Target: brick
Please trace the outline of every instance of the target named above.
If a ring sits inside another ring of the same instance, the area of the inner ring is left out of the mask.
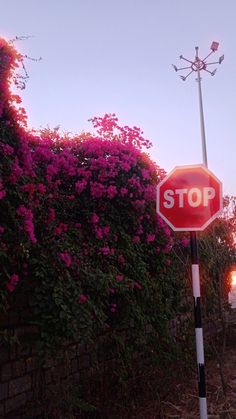
[[[87,348],[85,344],[79,344],[77,350],[77,355],[79,356],[87,352]]]
[[[0,400],[6,399],[8,396],[8,383],[0,383]]]
[[[10,351],[10,360],[15,360],[17,357],[17,346],[19,345],[15,344],[12,344],[9,349]]]
[[[29,344],[23,343],[25,344],[21,343],[18,347],[18,356],[20,357],[25,356],[29,356],[30,354],[31,349]]]
[[[6,363],[9,359],[9,352],[8,347],[4,346],[0,346],[0,364]]]
[[[54,365],[55,367],[56,361],[54,358],[47,357],[47,359],[45,361],[43,366],[46,368],[52,368]]]
[[[52,373],[53,379],[56,383],[60,381],[60,379],[63,375],[63,367],[61,366],[56,366],[52,369]]]
[[[9,316],[8,312],[6,313],[1,313],[0,316],[0,320],[1,328],[6,327],[7,329],[9,321]]]
[[[79,372],[75,372],[77,373],[73,374],[72,379],[74,384],[76,384],[80,383],[81,379],[81,374]]]
[[[78,371],[78,363],[77,359],[72,359],[71,362],[70,368],[70,372],[73,373]]]
[[[11,365],[12,364],[8,363],[4,365],[2,365],[1,372],[1,380],[3,381],[7,381],[11,379],[12,377],[12,372]]]
[[[77,349],[75,345],[73,346],[71,346],[67,348],[66,352],[68,359],[72,359],[76,357],[77,353]]]
[[[52,379],[52,374],[50,368],[49,370],[45,370],[45,380],[46,384],[47,384],[51,383]]]
[[[23,392],[31,389],[31,377],[29,376],[23,376],[25,377],[20,377],[10,381],[9,386],[9,394],[10,396],[14,396]]]
[[[19,314],[15,312],[10,311],[9,316],[9,324],[10,326],[14,326],[18,324],[19,324],[20,318]]]
[[[38,335],[39,333],[39,327],[36,325],[27,325],[25,328],[27,336],[28,334],[33,335]]]
[[[12,364],[12,376],[14,377],[18,377],[24,375],[25,371],[25,364],[24,360],[20,360],[15,362]]]
[[[2,419],[3,418],[4,419],[4,416],[3,417],[4,413],[4,404],[2,403],[0,403],[0,415],[1,415],[0,419]]]
[[[32,401],[34,398],[34,392],[32,391],[30,391],[26,393],[26,397],[27,401]]]
[[[90,367],[90,356],[88,354],[84,354],[79,357],[79,369],[86,369]]]
[[[26,371],[29,372],[37,369],[37,358],[35,357],[30,357],[26,359]]]
[[[6,414],[12,411],[16,410],[21,407],[25,405],[26,401],[26,394],[24,393],[17,396],[7,400],[5,406],[5,408]]]

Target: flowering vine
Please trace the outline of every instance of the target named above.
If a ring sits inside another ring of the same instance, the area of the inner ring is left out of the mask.
[[[162,315],[164,296],[169,294],[169,300],[165,302],[165,311],[171,313],[176,292],[172,279],[167,281],[168,273],[173,269],[169,255],[173,245],[172,234],[164,222],[155,214],[156,183],[163,177],[164,171],[152,161],[144,151],[151,146],[151,142],[143,137],[142,131],[136,127],[120,126],[114,113],[91,119],[95,133],[76,136],[62,135],[56,130],[29,131],[25,112],[17,106],[21,99],[11,94],[10,86],[14,71],[22,62],[23,58],[12,45],[0,38],[0,230],[1,288],[4,295],[27,292],[31,295],[30,302],[36,321],[43,329],[48,340],[60,337],[71,337],[85,330],[94,331],[94,325],[110,327],[115,318],[119,324],[135,319],[137,325]],[[150,310],[153,304],[159,307],[154,316]]]

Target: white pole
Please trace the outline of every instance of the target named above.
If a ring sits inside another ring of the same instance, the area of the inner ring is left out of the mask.
[[[203,163],[206,167],[208,166],[207,157],[206,143],[205,130],[204,118],[203,107],[202,93],[201,84],[200,70],[198,66],[197,67],[197,79],[198,87],[199,101],[200,117],[201,135],[202,147]],[[196,47],[196,61],[198,61],[198,47]]]

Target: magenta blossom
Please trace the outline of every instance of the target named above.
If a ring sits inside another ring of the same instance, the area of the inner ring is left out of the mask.
[[[27,232],[30,239],[33,243],[36,243],[37,241],[34,233],[33,214],[31,210],[27,208],[24,205],[20,205],[17,210],[17,214],[22,217],[24,218],[24,228],[26,232]]]
[[[94,224],[98,223],[100,219],[100,217],[95,213],[93,213],[91,217],[91,222]]]
[[[113,312],[115,312],[117,308],[117,304],[113,303],[112,305],[111,303],[111,310],[110,308],[111,312],[115,313]]]
[[[137,236],[134,236],[132,240],[134,244],[135,243],[139,243],[140,241],[140,237],[136,235]]]
[[[15,290],[16,286],[19,281],[19,276],[16,274],[12,274],[10,277],[9,281],[6,286],[9,292],[13,292]]]
[[[88,299],[88,297],[82,294],[81,294],[79,298],[79,302],[80,304],[84,304]]]
[[[147,243],[150,243],[154,241],[155,239],[155,234],[148,234],[147,237]]]
[[[69,252],[67,251],[60,253],[59,255],[62,261],[65,263],[66,267],[70,267],[72,262],[71,256]]]
[[[190,240],[188,238],[184,237],[183,237],[181,241],[181,245],[184,247],[188,247],[189,245]]]
[[[46,190],[46,186],[44,184],[40,183],[38,185],[38,192],[43,195],[44,193],[45,195]]]

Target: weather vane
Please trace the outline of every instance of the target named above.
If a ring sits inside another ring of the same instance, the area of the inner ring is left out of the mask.
[[[198,54],[199,50],[199,47],[195,47],[196,54],[195,55],[195,59],[192,61],[186,58],[182,55],[180,55],[180,58],[190,64],[185,67],[178,68],[178,67],[172,64],[173,67],[176,72],[180,71],[189,70],[189,72],[185,75],[180,75],[180,77],[184,82],[193,72],[197,73],[197,77],[199,98],[200,121],[201,131],[202,146],[203,164],[207,167],[208,163],[207,162],[207,154],[205,133],[205,129],[203,107],[200,72],[205,71],[209,73],[214,76],[217,70],[216,68],[212,71],[208,70],[208,66],[219,64],[221,64],[224,59],[224,55],[219,57],[218,61],[208,62],[206,61],[211,55],[217,51],[219,46],[219,42],[213,41],[210,48],[211,52],[203,59],[200,58]]]
[[[211,47],[210,46],[211,52],[203,59],[201,59],[198,54],[199,48],[200,47],[195,47],[196,54],[195,57],[194,61],[192,61],[186,58],[182,55],[181,54],[179,58],[189,63],[189,65],[185,67],[178,68],[176,65],[172,64],[173,67],[176,72],[186,70],[190,70],[186,76],[180,74],[180,78],[184,81],[194,72],[199,72],[203,70],[209,73],[213,76],[214,76],[217,70],[216,68],[212,71],[208,70],[208,66],[214,65],[217,64],[221,64],[224,59],[224,55],[220,56],[221,57],[217,60],[219,61],[209,62],[205,61],[214,53],[218,50],[219,44],[218,42],[213,41]]]

